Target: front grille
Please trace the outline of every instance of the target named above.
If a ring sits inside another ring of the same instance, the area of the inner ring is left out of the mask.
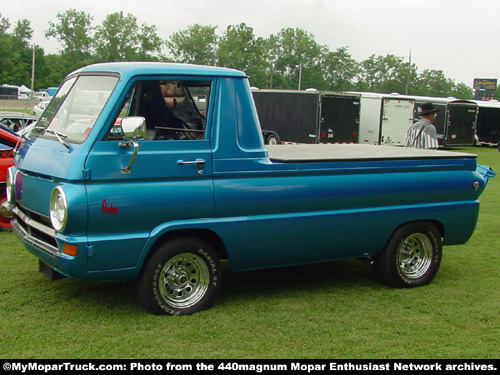
[[[12,210],[14,215],[12,223],[12,228],[27,242],[55,256],[59,255],[59,250],[56,239],[56,233],[52,226],[48,217],[25,208],[18,204],[16,204]]]

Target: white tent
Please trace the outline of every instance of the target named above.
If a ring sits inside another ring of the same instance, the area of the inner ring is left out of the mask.
[[[21,85],[18,90],[19,94],[31,94],[31,90],[30,89],[23,85]]]

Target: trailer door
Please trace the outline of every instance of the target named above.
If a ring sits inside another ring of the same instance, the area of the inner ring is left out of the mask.
[[[359,137],[359,144],[379,144],[379,139],[381,111],[381,97],[362,95],[360,99],[360,114]]]
[[[321,100],[320,142],[321,143],[358,143],[360,110],[360,98],[344,96],[336,96],[324,95]]]
[[[448,116],[447,115],[447,102],[432,102],[433,106],[439,111],[433,123],[436,129],[438,141],[439,146],[444,146],[445,142],[445,136],[447,120]],[[417,100],[415,104],[415,118],[414,121],[418,121],[418,116],[416,116],[417,113],[421,112],[422,106],[427,100]]]
[[[306,92],[253,91],[252,93],[262,131],[273,131],[277,133],[282,142],[314,143],[317,137],[318,109],[319,106],[318,99],[319,94]]]
[[[473,146],[475,142],[475,135],[477,111],[477,105],[474,103],[448,103],[448,119],[445,137],[445,146]]]
[[[399,99],[385,98],[382,104],[382,117],[380,133],[380,144],[385,145],[404,145],[404,143],[407,131],[413,122],[414,107],[415,101],[413,100],[403,100]]]
[[[479,144],[495,145],[499,143],[500,137],[500,105],[495,107],[487,107],[479,105],[478,110],[477,120],[476,127],[476,137]]]

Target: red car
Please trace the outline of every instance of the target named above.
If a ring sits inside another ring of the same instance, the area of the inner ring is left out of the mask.
[[[0,206],[6,199],[6,185],[7,169],[13,165],[14,149],[17,144],[21,141],[18,136],[0,127]],[[6,210],[0,208],[0,231],[9,231],[11,226],[10,221],[10,213]]]

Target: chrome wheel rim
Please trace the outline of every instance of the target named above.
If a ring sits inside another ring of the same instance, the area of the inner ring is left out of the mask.
[[[159,289],[161,297],[170,305],[177,308],[187,308],[197,303],[205,294],[208,288],[210,276],[208,267],[202,258],[194,254],[188,253],[183,253],[172,258],[165,264],[160,273],[160,282]]]
[[[432,261],[433,249],[433,245],[430,239],[426,235],[419,233],[415,233],[405,239],[400,245],[398,252],[398,263],[401,273],[409,279],[416,279],[424,275],[428,269]]]

